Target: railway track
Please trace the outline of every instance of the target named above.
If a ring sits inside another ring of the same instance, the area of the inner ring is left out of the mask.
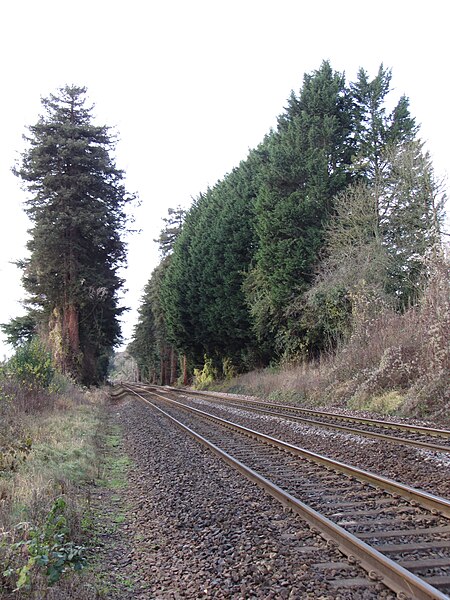
[[[363,471],[302,449],[180,403],[166,395],[145,390],[146,398],[134,388],[123,386],[124,393],[132,393],[174,422],[210,448],[223,459],[266,490],[286,506],[299,514],[331,544],[336,544],[350,563],[359,563],[368,573],[371,579],[381,581],[404,599],[449,598],[450,586],[450,501]]]
[[[261,400],[235,399],[227,395],[189,390],[189,392],[175,388],[162,388],[140,384],[139,387],[143,390],[167,391],[167,389],[179,395],[187,393],[192,396],[206,399],[210,402],[239,408],[258,413],[286,419],[304,424],[370,438],[382,441],[438,452],[450,453],[450,430],[434,428],[353,416],[303,408],[291,405],[269,402]],[[389,434],[384,433],[389,429]]]

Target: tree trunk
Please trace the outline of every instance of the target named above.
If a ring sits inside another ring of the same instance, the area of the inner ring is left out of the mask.
[[[66,306],[63,315],[63,350],[64,354],[62,358],[64,365],[64,370],[68,372],[78,379],[80,374],[80,366],[79,362],[80,352],[79,325],[79,316],[77,307],[73,303]]]
[[[184,354],[182,358],[183,364],[183,385],[186,386],[188,385],[187,365],[187,363],[186,354],[185,356]]]
[[[177,377],[177,372],[178,356],[176,351],[174,347],[172,346],[171,345],[170,354],[170,385],[174,385],[176,383]]]
[[[68,349],[72,357],[77,357],[79,353],[80,348],[79,331],[79,316],[77,307],[71,303],[66,309],[66,330],[68,346]]]
[[[167,348],[165,344],[161,342],[160,349],[160,385],[165,385],[167,382],[167,378],[169,374],[168,371]]]

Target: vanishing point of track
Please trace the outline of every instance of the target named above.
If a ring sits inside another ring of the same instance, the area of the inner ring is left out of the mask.
[[[444,599],[450,590],[450,501],[332,460],[180,403],[164,395],[139,388],[140,392],[151,396],[152,402],[128,386],[123,386],[123,392],[134,394],[170,419],[211,449],[223,459],[303,518],[332,544],[337,545],[350,563],[358,563],[367,571],[371,579],[381,581],[398,594],[400,598],[423,599],[427,598]]]

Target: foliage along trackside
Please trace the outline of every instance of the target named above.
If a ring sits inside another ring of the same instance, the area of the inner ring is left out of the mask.
[[[450,273],[447,260],[434,258],[428,263],[429,281],[418,304],[401,313],[363,296],[359,298],[358,311],[352,318],[352,333],[335,350],[316,361],[280,365],[236,376],[229,381],[215,382],[214,389],[267,397],[279,401],[295,402],[311,406],[339,406],[376,413],[423,417],[433,416],[441,425],[450,426],[449,396],[450,348],[447,335],[450,328]]]
[[[164,228],[160,239],[162,262],[154,271],[145,290],[133,338],[128,350],[136,361],[141,379],[165,384],[192,379],[205,386],[205,369],[219,379],[230,373],[241,373],[274,365],[322,362],[348,344],[353,348],[359,335],[370,345],[369,330],[375,336],[374,322],[393,323],[411,310],[417,317],[429,287],[437,284],[431,275],[445,263],[441,233],[445,192],[434,174],[432,162],[418,135],[419,129],[410,113],[408,97],[402,96],[389,112],[392,73],[382,65],[373,79],[361,68],[355,82],[347,83],[343,74],[334,71],[327,61],[317,70],[305,75],[299,94],[292,93],[276,127],[232,172],[196,198],[187,213],[179,216],[177,227]],[[431,363],[417,378],[434,377],[435,370]],[[386,350],[385,363],[390,352],[409,353],[401,348]],[[440,329],[444,315],[431,326]],[[373,372],[380,366],[375,364],[366,365]],[[409,349],[411,342],[400,338]]]
[[[17,578],[15,591],[31,588],[33,569],[42,568],[47,582],[50,586],[59,581],[63,575],[71,569],[81,570],[86,562],[86,547],[78,545],[68,539],[69,529],[65,514],[66,504],[65,500],[60,497],[55,499],[42,526],[34,528],[25,523],[17,525],[17,532],[23,535],[22,539],[11,544],[8,549],[12,554],[10,558],[12,563],[14,562],[13,555],[21,554],[27,557],[25,564],[16,568],[9,566],[3,571],[2,576],[7,579],[13,577]]]

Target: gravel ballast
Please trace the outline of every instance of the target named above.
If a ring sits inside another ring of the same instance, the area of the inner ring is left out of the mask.
[[[248,598],[275,599],[392,599],[396,596],[380,584],[370,582],[359,567],[349,565],[338,551],[331,547],[299,518],[283,509],[281,505],[167,420],[140,401],[127,397],[111,405],[110,418],[121,427],[123,434],[123,450],[133,462],[128,472],[128,488],[121,493],[127,516],[119,529],[125,543],[118,545],[119,550],[111,550],[110,571],[134,582],[134,590],[116,597],[147,599]],[[344,587],[344,579],[353,583],[351,588]]]
[[[366,437],[303,424],[287,419],[266,415],[241,408],[194,397],[185,394],[180,400],[202,410],[294,444],[306,449],[384,476],[443,497],[450,498],[450,455],[446,453],[429,451],[371,439]]]

